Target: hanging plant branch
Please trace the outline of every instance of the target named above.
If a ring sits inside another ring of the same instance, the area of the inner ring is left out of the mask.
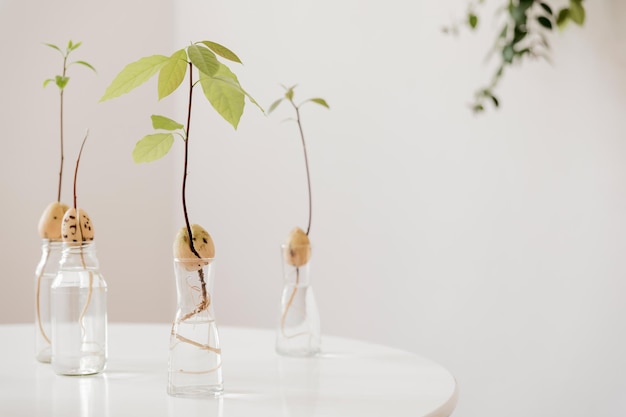
[[[488,60],[495,56],[498,61],[496,69],[489,83],[475,92],[474,99],[470,107],[474,113],[484,112],[488,103],[496,108],[500,107],[501,102],[495,93],[506,70],[512,66],[521,64],[530,59],[542,58],[550,61],[550,45],[548,37],[556,28],[563,29],[570,22],[580,26],[584,24],[586,16],[583,0],[570,0],[567,6],[561,8],[557,11],[548,1],[536,0],[508,0],[504,6],[495,13],[501,28],[488,55]],[[477,0],[469,2],[465,18],[460,22],[444,28],[444,33],[458,34],[461,27],[467,26],[470,30],[474,31],[478,29],[480,20],[478,10],[486,1]]]

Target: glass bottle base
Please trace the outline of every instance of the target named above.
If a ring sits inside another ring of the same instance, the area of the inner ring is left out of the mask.
[[[315,349],[301,348],[286,348],[276,347],[276,351],[279,355],[293,357],[313,357],[319,355],[321,351],[319,348]]]
[[[223,392],[223,384],[208,386],[204,385],[198,386],[183,386],[185,387],[168,386],[167,393],[171,396],[181,398],[212,398],[221,396]]]
[[[52,362],[52,366],[55,373],[60,375],[75,376],[80,376],[96,374],[104,371],[106,364],[106,356],[99,354],[95,354],[76,358],[69,358],[60,360],[57,358],[53,358]]]
[[[50,363],[51,361],[51,347],[49,346],[45,348],[44,348],[38,352],[37,351],[36,357],[37,361],[41,362],[42,363]]]

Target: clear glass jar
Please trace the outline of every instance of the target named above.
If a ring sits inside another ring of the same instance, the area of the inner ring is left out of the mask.
[[[42,255],[35,272],[35,355],[37,360],[43,363],[49,363],[51,360],[51,323],[50,300],[50,292],[52,283],[57,274],[62,251],[62,242],[42,239]]]
[[[68,242],[64,243],[58,274],[54,280],[51,289],[52,356],[51,361],[54,373],[66,375],[85,375],[99,373],[105,369],[107,356],[107,286],[99,270],[99,265],[96,255],[95,243],[91,241],[80,244]]]
[[[174,259],[174,266],[177,295],[177,309],[171,332],[168,371],[168,394],[172,396],[194,398],[219,396],[223,391],[223,383],[221,361],[221,352],[218,331],[213,310],[212,291],[214,276],[214,259],[203,258],[193,259]]]
[[[284,283],[281,300],[281,311],[276,340],[276,353],[287,356],[316,356],[320,351],[321,339],[319,314],[315,297],[310,281],[310,266],[311,262],[310,256],[304,265],[295,266],[288,261],[288,245],[282,245],[281,249],[283,264],[283,275]],[[310,245],[307,250],[311,250]]]

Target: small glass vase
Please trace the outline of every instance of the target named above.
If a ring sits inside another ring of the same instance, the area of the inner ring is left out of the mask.
[[[212,304],[212,291],[214,276],[214,259],[206,258],[196,258],[194,259],[174,259],[174,267],[177,295],[177,312],[171,329],[168,372],[168,394],[175,397],[199,398],[219,396],[223,391],[223,383],[219,337]]]
[[[50,297],[51,285],[58,272],[62,251],[62,242],[44,239],[42,241],[42,255],[35,272],[35,355],[37,360],[43,363],[50,363],[51,359],[51,324]]]
[[[301,357],[316,356],[320,351],[321,339],[319,314],[315,297],[310,281],[310,267],[311,261],[309,255],[305,264],[295,267],[289,260],[288,251],[294,247],[282,244],[281,248],[284,280],[281,302],[281,312],[277,330],[276,343],[276,350],[278,354],[286,356]],[[310,252],[310,245],[306,250]]]
[[[107,357],[107,286],[100,272],[95,243],[91,241],[79,243],[64,242],[58,274],[54,280],[51,289],[51,314],[52,354],[51,361],[54,372],[63,375],[86,375],[99,373],[105,369]]]

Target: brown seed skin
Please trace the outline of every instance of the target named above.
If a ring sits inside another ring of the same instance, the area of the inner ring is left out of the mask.
[[[94,241],[94,229],[90,219],[86,212],[81,208],[77,209],[73,208],[68,209],[63,217],[62,228],[62,238],[64,242],[70,242],[79,244],[83,242]]]
[[[308,263],[311,257],[311,248],[308,236],[302,229],[295,227],[290,233],[285,244],[284,255],[285,261],[289,264],[296,267],[300,267]]]
[[[177,234],[174,242],[173,249],[174,258],[178,259],[185,260],[183,264],[187,270],[191,271],[198,270],[208,262],[198,262],[194,260],[199,258],[191,250],[186,227],[182,227]],[[197,224],[191,224],[191,231],[195,250],[201,258],[213,259],[215,255],[215,247],[211,236],[203,227]]]
[[[62,228],[62,220],[65,213],[68,209],[67,204],[56,201],[47,206],[39,220],[38,227],[39,234],[42,239],[47,239],[55,241],[61,240]]]

